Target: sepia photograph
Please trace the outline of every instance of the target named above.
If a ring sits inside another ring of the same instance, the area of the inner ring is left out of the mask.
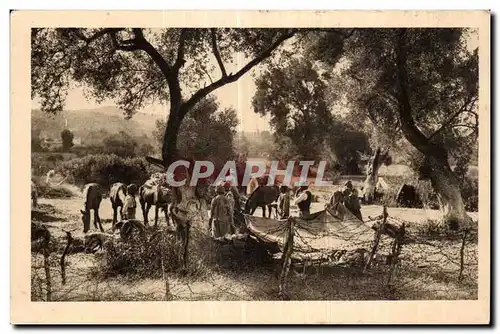
[[[349,303],[380,302],[381,309],[363,303],[364,312],[385,313],[397,323],[405,319],[402,302],[416,302],[413,316],[440,317],[421,310],[435,303],[453,301],[462,314],[472,313],[470,318],[442,317],[441,321],[489,322],[489,200],[489,93],[489,11],[425,12],[274,12],[270,11],[224,12],[137,12],[138,20],[128,20],[134,12],[74,12],[64,17],[52,12],[12,11],[12,33],[23,37],[12,41],[12,64],[24,81],[13,79],[14,104],[22,99],[12,118],[12,146],[13,161],[17,159],[11,178],[27,185],[27,167],[31,169],[31,197],[25,189],[12,190],[12,200],[23,213],[12,225],[13,277],[20,278],[10,293],[19,295],[11,317],[44,323],[40,314],[20,315],[22,303],[53,309],[52,316],[66,312],[65,319],[81,319],[76,310],[95,308],[86,302],[103,302],[102,313],[112,301],[132,311],[131,302],[163,302],[156,312],[176,323],[169,305],[197,305],[182,322],[233,322],[269,323],[281,307],[294,307],[297,314],[311,301],[327,303],[310,322],[336,322],[330,304],[340,308]],[[197,320],[196,307],[209,308],[233,308],[225,320]],[[245,321],[245,302],[279,302],[279,306],[252,304],[254,312],[269,313]],[[339,314],[352,322],[361,317],[354,305]],[[192,302],[223,302],[205,306]],[[32,229],[26,228],[29,211]],[[104,324],[106,315],[96,315]]]

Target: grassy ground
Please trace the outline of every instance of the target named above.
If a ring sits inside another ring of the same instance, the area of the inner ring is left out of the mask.
[[[423,235],[424,242],[403,247],[402,263],[395,275],[395,287],[386,286],[387,266],[377,266],[364,273],[358,268],[327,268],[317,271],[313,268],[296,267],[291,271],[288,288],[291,300],[366,300],[403,299],[477,299],[477,243],[470,242],[465,253],[467,265],[462,282],[457,281],[460,240],[427,240]],[[51,258],[52,300],[91,301],[103,300],[165,300],[165,279],[123,276],[103,278],[95,272],[101,257],[97,255],[85,254],[75,254],[67,256],[67,284],[61,285],[58,255]],[[278,300],[278,282],[273,264],[259,266],[244,266],[230,269],[216,265],[206,267],[202,275],[192,277],[174,273],[168,274],[168,289],[173,300]],[[33,220],[44,222],[51,232],[60,242],[64,243],[65,230],[70,230],[76,238],[84,238],[79,212],[83,202],[82,198],[74,197],[69,199],[51,199],[41,198],[39,211],[33,211]],[[389,215],[409,222],[409,230],[415,232],[423,230],[418,228],[437,218],[439,212],[431,210],[388,208]],[[45,299],[43,261],[40,256],[32,255],[32,299],[37,300]],[[104,199],[101,206],[100,215],[106,230],[111,228],[112,211],[109,199]],[[328,193],[325,189],[314,189],[314,193],[319,195],[320,202],[313,204],[312,212],[322,210]],[[364,217],[381,215],[381,206],[363,206],[362,213]],[[389,247],[388,241],[383,241],[382,248]],[[154,210],[151,210],[149,220],[153,220]],[[164,225],[164,219],[160,216],[160,222]],[[255,214],[261,216],[260,208]]]

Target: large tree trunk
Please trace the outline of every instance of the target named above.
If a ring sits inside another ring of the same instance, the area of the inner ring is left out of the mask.
[[[448,153],[444,146],[437,143],[423,134],[417,126],[413,118],[408,85],[408,75],[406,66],[408,48],[406,38],[406,29],[399,29],[396,38],[396,53],[397,73],[399,84],[399,93],[397,97],[399,105],[398,109],[402,132],[407,140],[418,150],[425,156],[424,164],[421,169],[420,179],[430,179],[433,188],[438,195],[440,203],[441,210],[443,214],[442,221],[448,224],[449,227],[455,229],[466,229],[472,227],[472,220],[466,213],[465,206],[462,198],[458,180],[449,166],[448,157]]]
[[[419,178],[423,180],[430,179],[433,188],[437,194],[443,222],[452,230],[463,229],[467,229],[473,227],[473,221],[466,212],[464,203],[462,198],[458,179],[451,169],[447,161],[442,161],[433,157],[426,157],[423,165],[420,170]]]
[[[380,148],[378,148],[370,161],[367,168],[367,176],[364,183],[363,190],[363,198],[366,204],[372,204],[374,200],[376,188],[378,181],[378,173],[381,166],[386,160],[388,156],[388,151],[382,153]]]
[[[199,229],[206,228],[208,220],[207,205],[203,196],[197,190],[199,186],[190,186],[192,165],[187,169],[181,166],[176,168],[184,171],[174,174],[181,175],[181,179],[176,179],[176,181],[181,181],[185,178],[185,183],[183,186],[173,187],[172,192],[173,196],[171,209],[172,220],[176,225],[178,233],[184,244],[184,265],[188,265],[189,243],[190,235],[192,228]],[[166,169],[174,162],[183,158],[178,154],[177,145],[177,140],[180,128],[184,115],[187,113],[186,106],[175,101],[171,103],[171,111],[168,119],[163,141],[162,154],[163,164]]]

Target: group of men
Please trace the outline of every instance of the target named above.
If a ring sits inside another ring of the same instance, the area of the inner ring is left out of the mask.
[[[304,182],[297,190],[295,194],[295,199],[294,204],[298,207],[300,216],[306,216],[310,214],[310,209],[312,202],[312,193],[308,189],[308,185]],[[280,219],[287,219],[290,215],[290,203],[291,197],[290,192],[288,187],[283,184],[280,188],[280,194],[278,198],[278,203],[277,207],[278,215]]]
[[[351,181],[347,181],[344,186],[343,191],[335,191],[331,196],[327,204],[328,207],[335,212],[336,216],[343,219],[345,215],[349,210],[355,216],[362,221],[361,207],[358,195],[358,191],[353,186]]]
[[[238,190],[228,181],[216,186],[216,197],[211,201],[210,226],[212,236],[216,238],[235,233],[236,229],[234,222],[234,214],[235,210],[241,211],[240,196]],[[348,210],[353,213],[358,219],[362,220],[361,209],[357,191],[353,186],[351,181],[347,181],[342,191],[335,191],[331,196],[327,204],[342,220]],[[313,196],[306,183],[304,183],[296,190],[294,203],[298,208],[300,217],[310,216],[310,212]],[[277,211],[279,219],[287,219],[290,215],[290,210],[291,196],[289,187],[284,185],[280,186],[280,193],[277,202]]]
[[[336,191],[331,195],[327,205],[334,209],[339,217],[343,219],[347,210],[354,214],[358,219],[362,220],[361,207],[358,196],[358,192],[353,186],[351,181],[347,181],[342,191]],[[296,192],[294,204],[299,208],[299,216],[303,217],[309,215],[312,201],[312,194],[308,189],[307,184],[302,184]],[[280,195],[278,199],[278,214],[281,220],[289,217],[290,213],[290,194],[287,186],[280,186]]]

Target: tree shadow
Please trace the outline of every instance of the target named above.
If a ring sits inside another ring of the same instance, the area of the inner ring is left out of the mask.
[[[54,222],[63,221],[66,219],[57,215],[57,211],[54,206],[47,204],[41,204],[36,208],[31,210],[31,219],[32,221],[41,222]]]

